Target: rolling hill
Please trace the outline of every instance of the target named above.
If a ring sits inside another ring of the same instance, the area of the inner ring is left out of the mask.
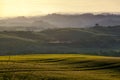
[[[119,53],[120,51],[120,26],[106,27],[98,26],[94,26],[96,27],[86,28],[62,28],[48,29],[41,31],[4,31],[0,32],[0,53],[1,55],[12,54],[19,54],[23,53],[24,54],[29,53],[33,54],[31,53],[85,53],[101,55],[118,56],[120,55]]]
[[[95,56],[86,55],[74,54],[39,54],[36,55],[30,55],[4,56],[0,56],[0,64],[1,62],[0,71],[0,80],[81,80],[79,79],[86,80],[119,80],[120,78],[120,58],[118,57],[113,57]]]
[[[97,23],[104,26],[109,26],[120,25],[120,15],[118,14],[119,15],[113,14],[103,14],[105,13],[101,14],[97,14],[95,15],[91,13],[81,14],[72,14],[74,15],[66,14],[58,14],[54,13],[56,14],[50,14],[46,16],[41,17],[41,19],[45,21],[55,25],[59,27],[66,28],[70,27],[74,28],[72,27],[77,28],[86,27],[90,27]]]
[[[86,13],[88,14],[72,14],[74,15],[66,14],[51,14],[43,16],[26,17],[22,16],[20,17],[10,18],[0,19],[0,30],[2,31],[6,30],[4,31],[16,31],[14,30],[19,31],[40,31],[45,29],[60,28],[78,28],[91,27],[95,25],[97,23],[101,25],[102,26],[109,26],[120,25],[120,15],[118,14],[119,15],[113,14],[95,14],[97,15],[90,13]]]

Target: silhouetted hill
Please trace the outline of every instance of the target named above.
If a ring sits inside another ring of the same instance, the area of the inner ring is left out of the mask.
[[[62,14],[64,15],[56,14],[52,14],[42,17],[42,20],[44,20],[48,22],[57,26],[65,28],[63,27],[78,27],[76,28],[84,27],[88,27],[92,26],[97,23],[104,26],[109,26],[120,25],[120,15],[116,15],[112,14],[114,15],[110,14],[100,14],[96,15],[88,13],[89,14],[84,14],[78,15],[80,14],[76,15],[66,15]]]
[[[23,17],[25,16],[21,17],[12,18],[2,19],[0,21],[0,30],[15,31],[15,30],[20,31],[24,31],[22,30],[27,31],[25,30],[30,31],[34,30],[40,31],[45,29],[54,28],[74,28],[89,27],[94,26],[96,23],[101,25],[102,26],[109,26],[120,25],[120,15],[110,14],[100,14],[96,15],[88,13],[89,14],[75,14],[71,15],[65,14],[50,14],[45,16],[41,16],[27,17]]]
[[[56,28],[56,26],[47,22],[46,22],[42,20],[38,20],[25,17],[15,17],[17,18],[12,18],[4,19],[0,20],[0,30],[3,31],[41,31],[41,30],[50,28],[53,29],[51,28]]]

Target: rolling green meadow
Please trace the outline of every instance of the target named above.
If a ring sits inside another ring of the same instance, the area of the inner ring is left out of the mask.
[[[25,55],[7,56],[0,56],[0,80],[120,80],[120,58],[118,57],[112,57],[98,56],[94,56],[78,54],[36,54],[32,55]]]

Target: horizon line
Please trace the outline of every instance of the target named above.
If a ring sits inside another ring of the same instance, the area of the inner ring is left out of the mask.
[[[78,15],[87,14],[100,15],[120,15],[120,12],[82,12],[76,13],[72,13],[58,12],[53,12],[55,13],[42,14],[34,15],[30,15],[26,16],[26,15],[12,16],[8,16],[4,17],[6,16],[2,17],[1,15],[0,19],[3,18],[3,19],[6,18],[11,18],[24,17],[32,17],[41,16],[45,16],[54,14],[67,15]]]

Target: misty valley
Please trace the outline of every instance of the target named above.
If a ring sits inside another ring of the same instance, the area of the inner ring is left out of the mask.
[[[23,54],[28,54],[51,53],[72,53],[81,54],[79,53],[86,54],[98,55],[115,56],[120,56],[120,25],[119,27],[120,19],[120,15],[104,14],[100,14],[96,15],[92,14],[70,15],[54,14],[50,14],[45,16],[27,17],[21,17],[11,18],[1,19],[0,22],[0,55],[4,55]]]
[[[20,17],[8,18],[0,19],[0,80],[120,80],[120,25],[120,15],[118,14],[94,14],[89,13],[85,14],[75,14],[71,15],[65,14],[51,14],[44,16],[40,16],[26,17],[22,16]]]

